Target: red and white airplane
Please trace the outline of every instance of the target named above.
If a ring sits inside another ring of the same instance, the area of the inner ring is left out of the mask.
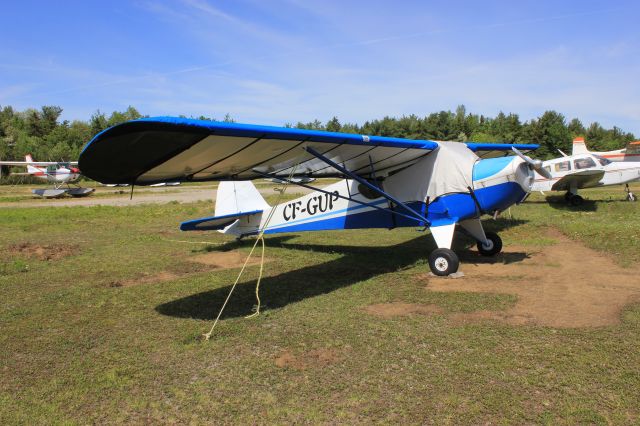
[[[551,177],[537,175],[531,191],[566,191],[565,196],[566,201],[575,206],[582,204],[584,200],[578,193],[579,189],[613,185],[625,185],[626,199],[630,201],[636,201],[636,196],[629,189],[629,183],[640,180],[640,142],[631,142],[625,149],[606,152],[590,152],[586,147],[584,138],[580,137],[573,140],[573,150],[570,156],[559,150],[563,157],[545,161],[541,164]]]
[[[589,151],[586,145],[584,137],[578,137],[573,140],[573,148],[572,155],[593,154],[607,159],[614,162],[630,161],[635,162],[640,162],[640,141],[629,142],[625,148],[618,150],[602,152],[597,152]]]
[[[0,161],[0,166],[20,166],[28,168],[26,173],[13,173],[11,174],[30,176],[45,180],[53,185],[53,189],[34,189],[32,192],[37,195],[47,198],[56,198],[67,194],[76,197],[80,197],[87,196],[94,192],[94,188],[85,188],[77,186],[73,189],[70,184],[77,181],[80,177],[81,173],[77,166],[78,162],[35,162],[30,154],[25,156],[25,161]],[[67,188],[62,188],[65,184]]]

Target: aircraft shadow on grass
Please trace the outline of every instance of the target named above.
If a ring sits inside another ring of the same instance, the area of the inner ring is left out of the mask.
[[[603,203],[620,202],[617,200],[593,200],[585,199],[581,205],[575,206],[570,205],[565,199],[563,195],[555,195],[551,196],[546,196],[545,200],[537,201],[527,201],[527,203],[534,204],[547,204],[554,209],[564,211],[574,211],[595,212],[598,208],[598,204]]]
[[[294,236],[272,237],[266,239],[267,247],[276,247],[301,251],[341,254],[340,258],[320,264],[310,266],[269,277],[263,277],[260,286],[260,296],[263,303],[262,311],[279,308],[309,298],[328,293],[383,274],[394,272],[412,265],[418,261],[426,259],[429,253],[437,247],[428,233],[418,237],[393,246],[370,246],[324,245],[286,243]],[[209,320],[215,318],[229,292],[231,285],[195,294],[159,305],[154,309],[161,314],[174,317]],[[255,278],[238,284],[221,318],[233,318],[251,314],[255,301]],[[527,257],[527,253],[511,252],[498,255],[494,258],[484,258],[477,253],[474,242],[465,237],[458,235],[456,249],[462,262],[471,263],[511,263],[521,261]],[[234,241],[214,249],[217,251],[226,251],[250,245],[255,241],[249,240],[238,242]],[[499,230],[506,226],[514,226],[524,221],[503,221],[492,222],[491,230]]]

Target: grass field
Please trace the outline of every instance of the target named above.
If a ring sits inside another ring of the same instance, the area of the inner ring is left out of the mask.
[[[0,423],[279,423],[469,423],[626,424],[640,421],[640,304],[628,304],[617,326],[578,328],[509,325],[498,321],[454,322],[451,315],[479,311],[504,311],[518,300],[513,294],[425,291],[426,256],[435,247],[429,235],[412,229],[326,232],[267,237],[265,276],[261,284],[262,314],[251,318],[258,265],[247,270],[211,340],[202,341],[240,269],[211,270],[210,266],[192,262],[193,258],[235,250],[247,255],[253,241],[237,243],[217,233],[185,234],[176,230],[179,221],[211,213],[212,203],[153,205],[126,207],[20,208],[17,200],[16,207],[0,211]],[[511,244],[541,250],[555,242],[543,232],[551,226],[572,239],[604,253],[617,265],[633,270],[640,259],[640,203],[623,202],[621,187],[583,191],[589,201],[579,210],[558,202],[550,205],[538,194],[497,221],[487,221],[487,228],[500,231],[507,249]],[[439,307],[433,314],[384,317],[368,314],[366,306],[397,302]],[[464,260],[476,256],[470,240],[458,239],[456,249]]]

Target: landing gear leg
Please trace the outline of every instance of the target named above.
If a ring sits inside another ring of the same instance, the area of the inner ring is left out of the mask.
[[[569,189],[565,195],[565,200],[572,206],[579,206],[583,204],[584,200],[579,194],[578,196],[578,190],[577,186],[573,185],[569,188]]]
[[[637,197],[631,192],[628,184],[625,184],[626,200],[629,201],[636,201],[637,199]]]
[[[479,219],[470,219],[459,222],[460,226],[473,238],[477,241],[477,246],[481,255],[486,256],[493,256],[499,253],[502,249],[502,241],[498,234],[491,232],[485,232],[482,223]]]

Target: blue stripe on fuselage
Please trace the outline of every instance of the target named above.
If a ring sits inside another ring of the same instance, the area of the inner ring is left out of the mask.
[[[347,229],[410,227],[422,226],[419,222],[399,216],[395,216],[395,221],[391,212],[376,210],[372,210],[356,213],[351,212],[363,209],[367,206],[355,206],[342,210],[325,214],[322,216],[332,216],[325,219],[317,220],[318,216],[267,229],[265,233],[270,234],[292,232]],[[457,193],[439,197],[426,208],[425,203],[419,202],[407,203],[410,207],[425,214],[431,223],[435,225],[477,217],[478,213],[476,204],[470,194],[464,193]],[[504,210],[522,199],[526,193],[522,189],[518,183],[508,182],[488,187],[479,189],[474,192],[484,211]],[[377,204],[386,203],[386,199],[374,203]],[[335,213],[346,213],[336,217]]]

